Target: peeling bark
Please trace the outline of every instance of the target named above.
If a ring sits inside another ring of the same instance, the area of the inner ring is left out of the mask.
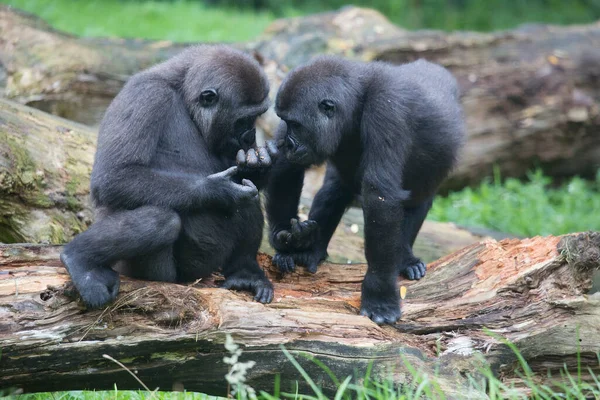
[[[138,384],[125,372],[101,356],[108,353],[132,369],[148,386],[170,391],[175,382],[186,389],[221,395],[226,393],[223,339],[228,332],[244,347],[244,359],[258,362],[248,375],[251,386],[271,391],[275,373],[281,373],[283,390],[290,390],[300,377],[279,349],[280,343],[293,352],[317,383],[330,391],[335,387],[324,372],[299,353],[318,357],[339,377],[364,373],[369,362],[373,361],[375,377],[389,371],[397,382],[411,382],[403,358],[423,373],[437,374],[441,387],[453,396],[466,394],[466,376],[487,363],[504,382],[512,382],[518,362],[509,348],[484,331],[484,327],[516,344],[540,382],[551,372],[556,376],[565,363],[574,372],[579,350],[583,371],[600,372],[596,353],[600,351],[600,296],[591,292],[592,275],[600,269],[600,234],[593,232],[574,235],[526,239],[487,240],[467,247],[430,265],[427,276],[419,282],[399,282],[408,287],[401,320],[396,326],[378,326],[359,314],[360,285],[367,266],[324,264],[314,276],[301,270],[281,278],[275,271],[269,256],[259,255],[258,260],[275,284],[276,297],[270,306],[254,302],[249,294],[215,288],[222,279],[219,275],[196,284],[182,285],[124,279],[117,302],[104,310],[86,311],[78,301],[58,258],[59,246],[0,245],[0,340],[2,344],[0,387],[17,387],[29,392],[80,389],[111,389],[115,383],[121,389],[138,389]]]

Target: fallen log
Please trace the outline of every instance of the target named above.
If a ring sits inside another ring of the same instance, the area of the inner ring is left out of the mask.
[[[89,179],[95,151],[96,133],[94,129],[0,98],[0,242],[9,243],[21,242],[62,244],[69,241],[76,234],[87,228],[93,219],[89,196]],[[475,234],[450,224],[427,222],[417,240],[417,253],[427,261],[431,261],[481,239],[485,235]],[[333,260],[339,262],[364,261],[363,248],[363,219],[359,210],[354,210],[346,215],[328,250]],[[273,250],[269,247],[268,240],[264,240],[262,250],[273,254]],[[303,213],[310,202],[310,197],[303,200]]]
[[[565,364],[574,373],[579,359],[583,380],[590,379],[589,372],[600,373],[597,354],[600,350],[600,295],[592,290],[592,275],[600,269],[600,233],[591,232],[560,237],[490,240],[474,244],[429,265],[427,277],[417,282],[400,282],[407,287],[402,319],[396,326],[378,326],[358,313],[361,283],[366,265],[324,264],[314,276],[301,270],[281,278],[274,270],[270,257],[260,254],[258,260],[275,284],[276,296],[269,306],[252,301],[250,294],[216,288],[220,276],[189,285],[123,280],[118,300],[105,310],[86,311],[70,287],[68,275],[58,260],[60,246],[0,245],[0,388],[15,387],[27,392],[84,389],[139,389],[139,384],[121,368],[103,357],[105,353],[119,360],[150,387],[166,390],[176,387],[225,396],[227,366],[221,360],[227,354],[222,345],[228,333],[244,348],[243,360],[257,361],[248,374],[248,384],[271,392],[276,373],[281,374],[282,390],[294,390],[296,380],[303,381],[278,346],[284,344],[320,386],[332,391],[335,386],[322,369],[299,354],[317,357],[340,378],[355,374],[363,377],[369,362],[373,362],[373,377],[390,376],[399,383],[410,383],[412,379],[404,361],[436,380],[450,398],[468,393],[467,376],[486,364],[506,383],[514,379],[518,361],[510,349],[496,337],[488,335],[486,329],[513,342],[530,365],[536,380],[544,381],[550,372],[556,377]],[[307,387],[300,382],[300,391]]]
[[[0,85],[4,96],[65,118],[91,125],[98,124],[106,108],[132,74],[165,60],[181,51],[187,45],[173,43],[166,41],[150,41],[131,39],[105,38],[80,38],[54,29],[38,17],[5,5],[0,5]]]
[[[242,50],[261,53],[274,94],[288,67],[293,67],[321,53],[336,54],[355,59],[382,60],[399,63],[423,57],[446,66],[456,75],[462,90],[467,123],[468,141],[457,169],[444,185],[444,189],[458,189],[491,175],[493,166],[497,165],[502,176],[521,176],[538,165],[550,176],[593,175],[600,165],[600,137],[595,134],[600,128],[600,25],[596,24],[563,27],[531,25],[510,31],[493,33],[421,31],[410,32],[395,26],[377,11],[347,6],[338,11],[274,22],[257,42],[234,44]],[[95,125],[111,100],[131,74],[177,53],[187,45],[167,42],[97,38],[79,38],[56,31],[37,18],[0,4],[0,92],[12,99],[70,119]],[[278,121],[271,109],[258,123],[268,135]]]
[[[93,129],[4,99],[0,99],[0,242],[64,243],[86,228],[92,222],[92,212],[89,206],[89,179],[95,151],[96,133]]]

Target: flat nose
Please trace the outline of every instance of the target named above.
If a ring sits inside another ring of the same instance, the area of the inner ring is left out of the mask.
[[[294,151],[297,147],[297,143],[295,139],[291,136],[289,134],[286,138],[285,144],[287,148],[288,151]]]
[[[241,143],[240,143],[242,147],[246,150],[250,148],[255,142],[256,138],[256,132],[255,128],[253,128],[243,133],[240,139]]]

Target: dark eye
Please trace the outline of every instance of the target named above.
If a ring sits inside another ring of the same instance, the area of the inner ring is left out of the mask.
[[[329,100],[324,100],[320,102],[319,107],[322,112],[329,117],[333,116],[334,111],[335,109],[335,105],[333,101]]]
[[[203,91],[202,90],[200,97],[200,102],[203,107],[208,107],[213,105],[217,102],[218,98],[217,90],[213,89],[208,89]]]

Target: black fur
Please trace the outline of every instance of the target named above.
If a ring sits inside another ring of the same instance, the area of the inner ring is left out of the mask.
[[[262,170],[253,162],[236,167],[236,152],[254,152],[256,118],[268,109],[268,82],[258,63],[248,55],[224,46],[196,46],[163,63],[133,76],[110,105],[100,127],[96,156],[91,178],[91,195],[97,211],[96,222],[65,247],[61,257],[85,303],[90,307],[100,307],[113,300],[118,293],[119,277],[112,267],[137,278],[173,282],[194,280],[208,275],[222,266],[227,288],[253,291],[256,300],[266,303],[273,299],[273,287],[255,260],[262,236],[263,219],[256,186],[263,182]]]
[[[327,246],[345,210],[357,196],[362,200],[365,223],[365,252],[369,267],[363,283],[361,313],[380,323],[394,323],[400,316],[397,275],[401,274],[410,279],[421,279],[425,273],[425,264],[413,255],[412,246],[430,207],[437,188],[453,166],[464,137],[463,118],[456,81],[445,68],[422,60],[399,66],[377,62],[363,63],[328,57],[321,57],[306,65],[291,71],[282,84],[276,100],[276,111],[282,121],[276,136],[286,155],[275,163],[267,189],[267,213],[271,231],[270,240],[277,252],[274,260],[283,272],[293,269],[295,264],[304,265],[313,273],[321,261],[327,257]],[[324,185],[315,197],[307,222],[289,224],[292,218],[297,219],[297,210],[305,168],[328,161]]]

